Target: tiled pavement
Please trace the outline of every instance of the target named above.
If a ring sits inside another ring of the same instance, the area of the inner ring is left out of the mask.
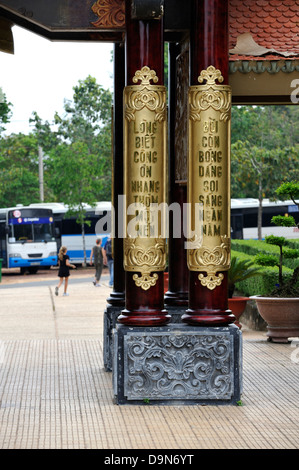
[[[36,287],[31,284],[9,286],[0,284],[0,449],[181,449],[240,449],[299,449],[299,352],[295,340],[288,344],[275,344],[267,342],[265,333],[243,329],[243,387],[242,406],[158,406],[153,404],[137,406],[114,405],[111,374],[103,369],[103,313],[109,293],[109,287],[95,288],[90,281],[71,279],[69,289],[70,297],[54,296],[53,282],[40,282]]]

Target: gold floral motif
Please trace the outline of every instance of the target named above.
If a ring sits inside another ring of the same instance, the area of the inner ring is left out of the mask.
[[[154,239],[154,245],[145,246],[140,244],[140,239],[125,238],[124,243],[124,266],[126,271],[137,271],[141,273],[141,277],[136,274],[132,275],[136,285],[140,287],[144,290],[148,290],[150,287],[155,285],[158,278],[157,273],[151,274],[154,271],[164,271],[166,266],[166,244],[164,239]],[[150,238],[150,244],[152,241]]]
[[[148,66],[144,66],[141,70],[137,70],[134,77],[133,78],[133,83],[138,83],[138,81],[141,81],[141,85],[150,85],[150,83],[151,79],[154,83],[157,83],[158,79],[158,78],[155,71],[150,69]]]
[[[156,91],[143,88],[142,90],[134,91],[128,96],[128,101],[125,107],[125,118],[129,121],[135,120],[135,112],[141,110],[145,107],[152,111],[156,111],[155,120],[162,123],[166,118],[166,104],[164,101],[163,92]]]
[[[192,121],[201,121],[201,112],[211,108],[215,111],[220,111],[220,121],[228,122],[231,115],[231,88],[227,85],[219,85],[215,83],[216,78],[220,82],[224,81],[220,71],[211,65],[207,70],[203,70],[198,78],[200,83],[207,79],[207,82],[205,85],[190,87],[189,100],[189,116]]]
[[[229,266],[230,246],[230,240],[226,237],[221,237],[222,242],[220,246],[217,246],[212,249],[204,246],[201,248],[196,250],[194,255],[196,264],[204,266],[208,266],[211,265],[216,266],[220,266],[225,269]]]
[[[190,106],[190,110],[189,115],[191,120],[196,121],[196,120],[201,121],[201,111],[204,111],[210,108],[220,112],[220,120],[225,122],[229,120],[231,115],[231,103],[230,94],[225,90],[219,90],[212,86],[207,90],[198,89],[193,92],[191,96]]]
[[[199,83],[202,83],[205,79],[207,85],[212,85],[216,83],[217,79],[220,83],[223,82],[223,77],[220,70],[211,65],[206,70],[202,70],[199,77],[198,78]]]
[[[205,246],[201,246],[197,248],[190,250],[188,259],[189,269],[194,270],[198,270],[203,271],[211,269],[211,267],[216,267],[220,270],[228,270],[230,265],[230,239],[226,236],[221,236],[221,244],[212,248]]]
[[[98,20],[91,24],[97,28],[108,28],[106,27],[114,28],[125,27],[125,2],[122,0],[97,0],[92,6],[92,10],[94,14],[98,16]]]
[[[137,238],[126,238],[124,242],[125,266],[127,270],[133,271],[137,271],[147,273],[151,270],[154,271],[164,270],[166,261],[165,256],[166,251],[165,248],[165,239],[154,239],[154,244],[147,246],[141,245],[141,240]],[[150,243],[153,239],[149,239]]]
[[[212,290],[217,286],[221,285],[221,283],[224,277],[225,276],[221,273],[220,272],[218,276],[216,276],[216,273],[208,273],[206,277],[201,273],[198,276],[198,278],[201,282],[202,285],[206,287],[210,290]]]
[[[164,86],[154,86],[150,83],[151,79],[155,84],[158,80],[158,78],[155,71],[146,66],[136,72],[132,82],[137,83],[141,80],[141,84],[137,86],[126,87],[127,93],[127,100],[125,106],[125,117],[129,122],[135,120],[135,115],[136,111],[140,111],[144,108],[155,112],[155,120],[162,123],[166,118],[166,91]]]
[[[133,275],[133,279],[135,282],[136,286],[140,287],[144,290],[148,290],[151,287],[155,285],[157,280],[158,280],[158,274],[154,273],[151,277],[151,274],[149,273],[144,273],[140,278],[137,273]]]

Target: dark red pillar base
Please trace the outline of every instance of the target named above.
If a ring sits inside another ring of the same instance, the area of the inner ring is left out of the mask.
[[[168,315],[166,310],[162,310],[158,314],[156,310],[150,310],[150,309],[142,311],[140,309],[135,312],[133,311],[123,310],[121,315],[117,319],[118,322],[127,326],[161,326],[166,325],[170,320],[172,316]]]
[[[204,286],[202,286],[200,281],[198,278],[198,272],[190,271],[189,282],[189,307],[185,314],[182,317],[182,321],[190,325],[207,326],[227,325],[234,322],[236,318],[228,308],[227,289],[227,272],[223,272],[224,278],[220,286],[215,287],[215,289],[211,290]]]
[[[166,324],[170,321],[171,317],[164,308],[163,296],[164,288],[164,272],[157,272],[158,276],[158,279],[155,285],[146,290],[136,286],[132,272],[125,272],[126,292],[135,295],[127,295],[125,308],[117,319],[119,323],[129,326],[161,326]]]
[[[220,312],[217,315],[216,311],[206,310],[208,311],[200,310],[196,311],[194,310],[188,309],[185,314],[181,317],[182,322],[195,326],[222,326],[234,323],[235,317],[230,310],[227,310],[226,313]]]

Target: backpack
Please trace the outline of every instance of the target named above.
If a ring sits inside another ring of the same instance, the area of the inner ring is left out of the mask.
[[[112,257],[112,245],[111,240],[112,239],[108,240],[105,247],[106,255]]]

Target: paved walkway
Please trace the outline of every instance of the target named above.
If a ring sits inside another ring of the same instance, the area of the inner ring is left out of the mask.
[[[0,284],[0,449],[179,449],[181,454],[191,449],[299,449],[299,352],[295,340],[288,344],[275,344],[267,342],[265,334],[243,329],[243,406],[156,406],[152,404],[140,406],[115,405],[113,401],[112,374],[103,369],[103,314],[110,289],[106,286],[95,288],[90,279],[70,278],[69,297],[54,296],[55,279],[40,280],[38,284]],[[103,281],[107,284],[109,278],[104,276]]]

